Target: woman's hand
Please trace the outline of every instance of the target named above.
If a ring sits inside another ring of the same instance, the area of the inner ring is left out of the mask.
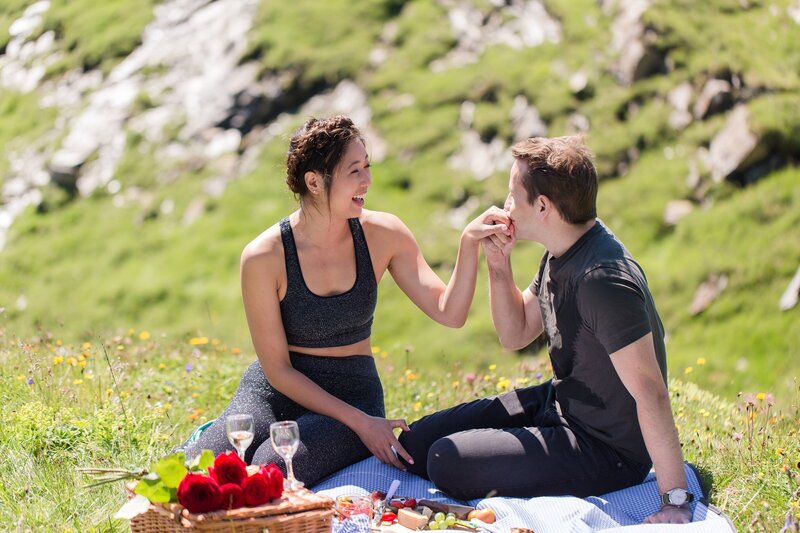
[[[492,206],[485,211],[466,226],[463,232],[463,236],[476,242],[480,241],[491,236],[495,237],[504,244],[513,239],[512,222],[507,212],[495,206]]]
[[[413,459],[398,441],[393,432],[393,428],[400,428],[404,431],[410,431],[404,419],[387,419],[366,415],[353,429],[364,444],[381,462],[392,465],[401,470],[406,471],[405,466],[398,460],[392,448],[409,463],[413,465]]]

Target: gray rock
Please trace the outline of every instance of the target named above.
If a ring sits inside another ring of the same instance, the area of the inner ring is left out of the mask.
[[[768,147],[751,129],[749,125],[749,113],[746,105],[738,105],[729,115],[728,119],[722,129],[710,143],[709,152],[709,163],[712,179],[716,182],[720,182],[737,174],[741,174],[749,167],[765,158],[769,153]]]
[[[794,5],[787,7],[787,12],[790,17],[800,26],[800,0],[796,0]]]
[[[796,306],[800,297],[800,267],[798,267],[797,271],[779,300],[779,307],[781,311],[786,311]]]
[[[728,81],[720,79],[710,79],[706,83],[698,97],[693,110],[694,117],[697,119],[704,119],[712,115],[728,110],[733,104],[732,86]]]
[[[471,172],[476,180],[482,181],[498,171],[507,171],[513,163],[513,157],[504,142],[495,136],[489,143],[484,143],[478,132],[474,130],[468,130],[462,134],[461,151],[448,157],[448,164],[453,168]]]
[[[693,96],[693,90],[692,85],[688,82],[683,82],[668,92],[667,96],[667,100],[672,109],[668,118],[669,125],[674,129],[682,129],[689,125],[692,121],[692,115],[689,111],[690,104]]]
[[[690,200],[673,200],[668,202],[665,208],[663,218],[665,223],[669,226],[674,226],[684,217],[693,211],[694,205]]]
[[[720,275],[713,272],[706,280],[699,285],[696,291],[692,302],[690,306],[690,314],[696,315],[706,310],[719,296],[723,290],[727,287],[728,281],[728,277],[724,274]]]
[[[522,95],[517,95],[514,100],[510,114],[510,118],[514,132],[514,141],[518,141],[534,137],[545,136],[547,133],[547,126],[541,119],[537,109],[529,105],[526,97]]]
[[[611,48],[618,56],[618,60],[613,64],[611,70],[620,84],[627,85],[656,73],[666,70],[665,56],[653,46],[655,35],[651,32],[646,32],[641,21],[641,16],[651,4],[651,0],[602,0],[601,4],[604,11],[608,14],[614,14],[615,18],[612,27],[612,39]]]

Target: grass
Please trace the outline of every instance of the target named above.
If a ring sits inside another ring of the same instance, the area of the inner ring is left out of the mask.
[[[89,480],[76,471],[79,466],[144,468],[190,434],[193,428],[220,412],[237,386],[240,374],[253,358],[251,350],[211,337],[182,338],[131,329],[112,335],[85,335],[70,341],[44,331],[34,338],[22,339],[0,334],[0,414],[5,422],[0,428],[0,474],[5,482],[0,487],[0,530],[125,531],[128,523],[111,518],[125,500],[121,484],[84,489]],[[791,407],[777,412],[772,395],[754,391],[732,403],[697,388],[691,375],[685,380],[671,380],[670,391],[685,458],[699,467],[706,481],[713,484],[710,500],[733,519],[739,531],[776,531],[788,516],[799,518],[798,495],[800,468],[798,389],[782,402]],[[410,422],[427,413],[473,398],[541,382],[548,378],[548,367],[532,360],[487,362],[466,358],[450,362],[439,359],[422,371],[419,353],[373,348],[384,386],[388,417],[404,417]]]

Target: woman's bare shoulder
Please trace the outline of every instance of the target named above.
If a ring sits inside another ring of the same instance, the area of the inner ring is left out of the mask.
[[[360,218],[361,225],[367,230],[383,236],[387,236],[401,234],[408,232],[408,228],[399,217],[391,213],[379,211],[374,211],[364,209]]]
[[[263,265],[270,266],[276,264],[282,264],[283,260],[283,245],[279,223],[277,223],[265,230],[251,241],[245,246],[241,255],[241,261],[242,265],[253,263]]]

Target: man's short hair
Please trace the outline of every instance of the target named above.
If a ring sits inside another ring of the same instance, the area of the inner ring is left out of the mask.
[[[527,165],[527,171],[522,177],[522,183],[528,195],[528,201],[532,204],[537,196],[545,195],[553,202],[565,221],[574,224],[583,223],[596,218],[596,201],[598,185],[597,172],[592,160],[592,156],[581,135],[574,135],[554,138],[537,137],[518,142],[511,149],[514,157]]]

